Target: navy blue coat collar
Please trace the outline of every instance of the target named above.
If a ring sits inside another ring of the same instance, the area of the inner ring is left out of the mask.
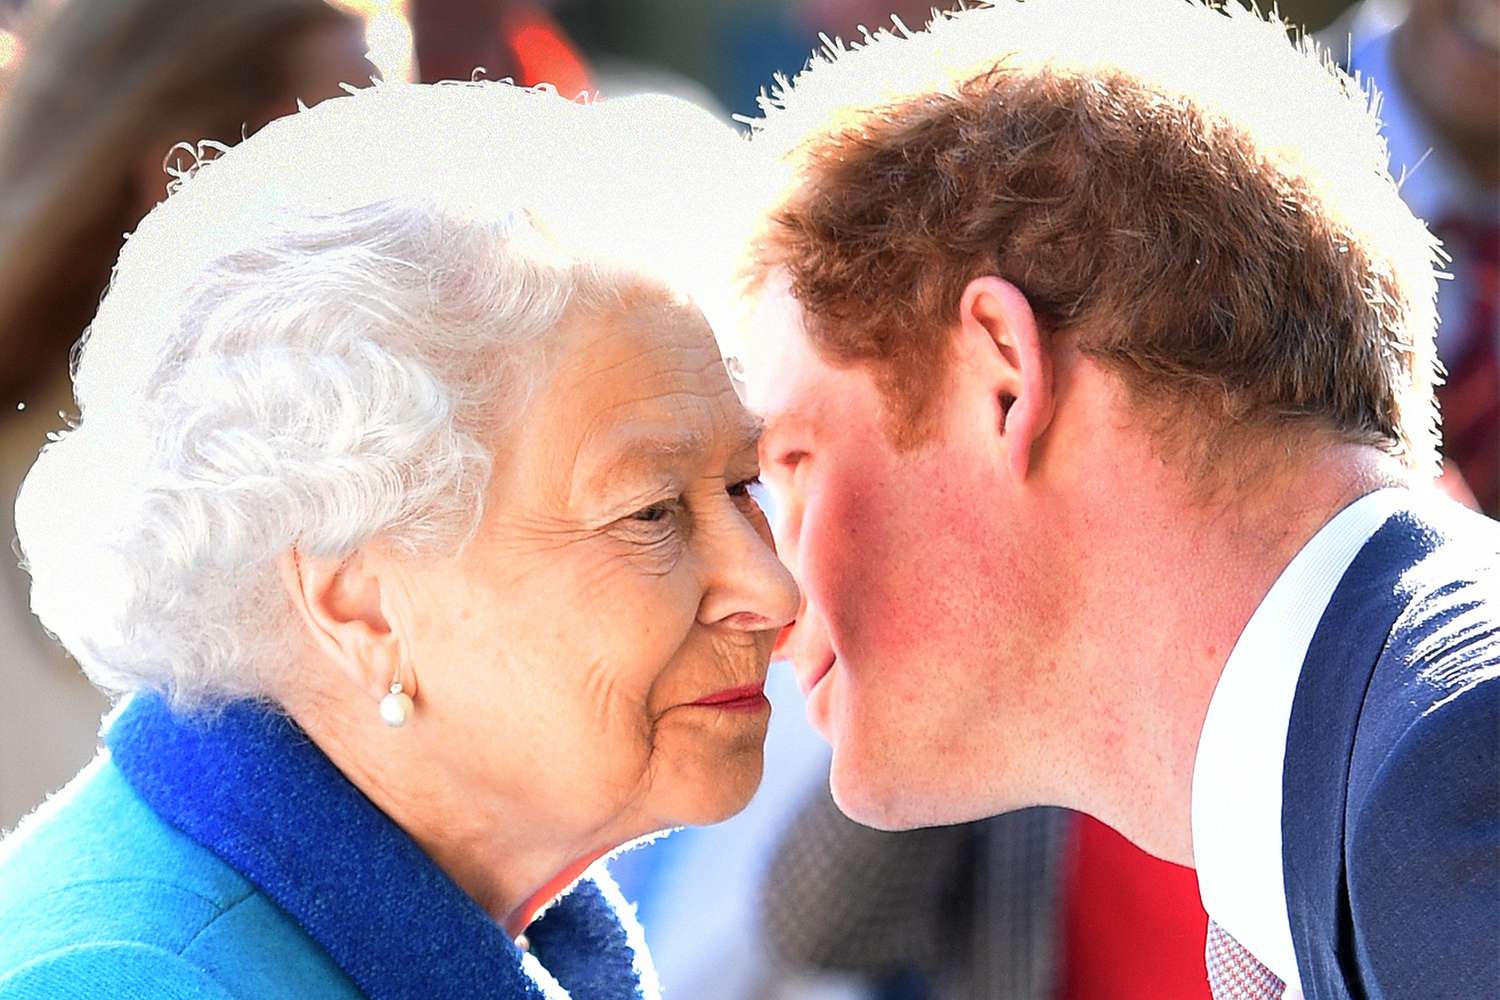
[[[418,845],[345,779],[321,751],[285,716],[242,702],[204,718],[176,716],[157,695],[136,695],[113,723],[105,739],[116,765],[158,815],[246,877],[295,919],[369,997],[376,998],[543,998],[543,993],[522,968],[522,954],[499,925],[433,863]],[[574,998],[633,1000],[643,996],[637,967],[650,961],[633,950],[620,917],[599,885],[585,879],[527,931],[534,955]]]

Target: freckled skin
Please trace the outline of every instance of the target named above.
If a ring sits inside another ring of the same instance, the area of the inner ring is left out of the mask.
[[[864,823],[892,828],[955,821],[950,809],[974,810],[975,788],[995,783],[995,767],[1015,763],[1006,780],[1008,793],[1022,786],[1042,715],[1021,709],[1053,699],[1051,665],[1030,638],[1067,594],[1068,580],[1031,560],[996,505],[992,459],[958,432],[910,453],[898,452],[885,437],[883,401],[871,377],[861,370],[833,368],[814,355],[802,335],[783,332],[789,349],[776,366],[774,391],[751,402],[768,420],[762,447],[762,475],[778,496],[777,546],[803,588],[806,605],[781,646],[804,679],[833,653],[839,662],[808,698],[809,717],[834,747],[832,787],[841,808]]]
[[[759,782],[768,711],[732,713],[688,704],[725,689],[764,681],[776,629],[796,611],[796,587],[771,550],[769,526],[753,501],[733,487],[758,473],[754,441],[737,432],[748,422],[700,313],[643,290],[619,314],[570,314],[557,336],[559,358],[549,383],[498,451],[481,531],[459,556],[412,567],[411,657],[420,678],[420,720],[456,748],[445,780],[483,794],[580,858],[665,827],[719,821],[742,809]],[[589,486],[589,473],[622,436],[641,431],[675,433],[696,432],[702,444],[630,475]],[[669,516],[645,521],[637,515],[654,502],[671,509]]]
[[[748,405],[767,422],[761,444],[763,475],[778,499],[777,543],[803,587],[805,604],[778,647],[796,666],[811,718],[833,746],[831,790],[842,811],[866,825],[894,829],[962,822],[1036,804],[1061,805],[1093,814],[1160,858],[1192,864],[1191,797],[1197,742],[1225,658],[1269,588],[1303,545],[1338,511],[1374,488],[1413,482],[1396,458],[1330,431],[1310,430],[1297,441],[1277,436],[1270,458],[1253,434],[1223,455],[1224,464],[1254,473],[1254,488],[1227,488],[1162,445],[1155,405],[1147,411],[1113,365],[1082,352],[1066,330],[1045,337],[1021,291],[998,276],[979,276],[967,285],[948,331],[951,356],[939,373],[931,433],[921,447],[901,453],[889,441],[883,397],[867,367],[832,365],[814,351],[787,276],[774,274],[752,304],[748,335],[762,347],[746,368]]]

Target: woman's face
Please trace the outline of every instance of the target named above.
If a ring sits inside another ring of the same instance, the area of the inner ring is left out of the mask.
[[[480,532],[458,557],[412,567],[405,642],[417,685],[417,711],[452,750],[450,765],[469,786],[519,798],[528,818],[563,837],[579,831],[605,847],[667,826],[716,822],[742,809],[759,783],[769,707],[761,693],[774,637],[799,606],[795,584],[774,554],[767,522],[745,487],[758,476],[757,428],[731,387],[708,327],[697,310],[642,291],[617,312],[569,314],[557,336],[561,354],[548,383],[496,449],[492,482]]]

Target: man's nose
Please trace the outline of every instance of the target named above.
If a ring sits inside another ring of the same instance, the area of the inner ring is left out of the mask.
[[[772,659],[786,659],[790,655],[788,651],[791,645],[791,636],[796,623],[796,619],[781,628],[773,646]]]

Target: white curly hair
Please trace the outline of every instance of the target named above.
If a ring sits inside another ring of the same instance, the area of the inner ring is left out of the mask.
[[[156,689],[182,709],[272,693],[272,679],[297,653],[297,630],[274,563],[288,549],[337,559],[378,538],[412,554],[458,551],[478,525],[492,458],[486,444],[523,410],[528,393],[545,373],[547,336],[568,308],[606,308],[643,283],[698,301],[723,232],[740,139],[729,127],[683,101],[647,97],[584,104],[499,82],[427,86],[386,84],[352,93],[280,120],[231,150],[197,150],[197,164],[130,237],[75,362],[78,419],[43,450],[17,498],[17,527],[35,613],[105,691]]]

